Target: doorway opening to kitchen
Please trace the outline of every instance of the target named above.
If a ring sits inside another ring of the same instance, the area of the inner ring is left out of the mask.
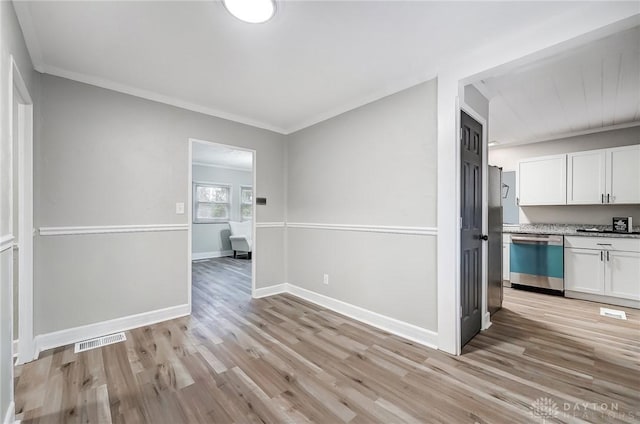
[[[483,251],[482,288],[482,329],[490,329],[477,335],[463,350],[466,341],[462,329],[458,331],[461,353],[481,346],[485,348],[496,341],[495,336],[510,339],[515,345],[538,349],[553,339],[577,345],[576,352],[589,347],[575,341],[569,332],[587,331],[587,327],[561,327],[574,316],[598,325],[610,323],[611,317],[601,313],[600,308],[617,310],[632,318],[640,306],[640,236],[614,234],[613,217],[631,232],[638,231],[631,223],[640,220],[640,118],[636,93],[640,90],[640,54],[637,48],[640,27],[635,20],[626,20],[522,59],[480,73],[459,81],[460,111],[472,111],[486,121],[486,158],[481,169],[486,172],[492,165],[500,169],[501,182],[492,188],[483,182],[483,225],[477,236],[497,239],[503,248]],[[494,196],[500,199],[501,233],[491,238],[491,200]],[[460,282],[458,296],[463,306],[465,299],[462,239],[460,242]],[[491,307],[490,287],[500,287],[501,308]],[[623,329],[628,324],[613,321],[613,325],[620,325],[622,340],[628,336]],[[461,163],[459,177],[461,191],[464,168]],[[534,335],[535,343],[527,342]]]

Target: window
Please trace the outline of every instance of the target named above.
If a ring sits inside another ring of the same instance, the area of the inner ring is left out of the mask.
[[[230,218],[230,209],[231,199],[230,186],[220,184],[198,183],[194,183],[194,198],[193,223],[200,223],[227,222]]]
[[[241,201],[240,206],[241,217],[242,221],[248,220],[252,220],[253,200],[253,192],[252,187],[248,186],[241,186],[240,192],[241,196],[240,197]]]

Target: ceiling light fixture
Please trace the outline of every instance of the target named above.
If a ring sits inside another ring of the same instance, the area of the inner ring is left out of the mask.
[[[275,0],[223,0],[223,4],[230,14],[244,22],[251,23],[262,23],[266,22],[272,18],[276,11],[276,7]]]

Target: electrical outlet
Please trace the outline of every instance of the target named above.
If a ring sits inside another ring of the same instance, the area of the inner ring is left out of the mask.
[[[181,202],[177,203],[176,204],[176,214],[184,214],[185,212],[185,204]]]
[[[328,285],[329,283],[329,276],[328,274],[324,274],[323,277],[323,284]]]

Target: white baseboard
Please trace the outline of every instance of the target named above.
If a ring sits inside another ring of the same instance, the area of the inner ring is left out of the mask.
[[[484,314],[482,318],[482,325],[481,329],[483,330],[487,330],[490,326],[491,328],[492,323],[490,319],[490,313],[488,312]]]
[[[189,315],[191,311],[188,304],[185,304],[157,310],[87,325],[40,335],[36,336],[35,342],[38,355],[42,351],[71,344],[80,341],[144,326]]]
[[[285,283],[286,292],[293,295],[318,305],[372,326],[431,348],[437,349],[437,343],[438,337],[437,333],[378,313],[317,293],[308,290],[288,283]]]
[[[224,257],[233,255],[233,250],[226,250],[224,251],[217,251],[192,253],[192,261],[214,258]]]
[[[255,299],[266,297],[287,292],[287,283],[282,283],[284,284],[279,284],[272,286],[261,288],[255,289],[252,297]]]
[[[3,424],[14,424],[15,414],[15,404],[12,400],[9,405],[5,414]]]

